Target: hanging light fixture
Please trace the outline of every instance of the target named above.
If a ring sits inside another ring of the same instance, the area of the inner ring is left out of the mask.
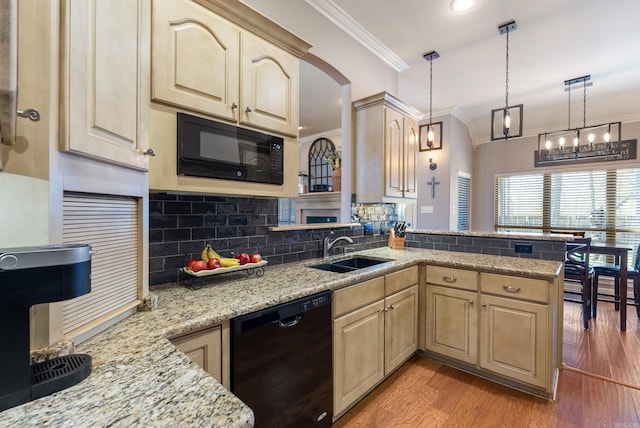
[[[505,107],[492,110],[491,115],[491,141],[520,137],[522,136],[523,104],[509,106],[509,33],[517,29],[517,25],[515,21],[511,21],[501,25],[498,28],[500,34],[506,34],[506,55],[505,78]]]
[[[442,149],[442,122],[438,122],[434,123],[432,119],[432,105],[433,71],[433,61],[441,56],[435,51],[431,51],[422,56],[429,62],[429,124],[420,126],[420,134],[419,151],[429,151],[429,169],[434,170],[437,168],[437,164],[433,162],[432,150]]]
[[[586,126],[586,109],[587,87],[592,86],[590,74],[564,81],[565,89],[568,93],[568,126],[566,130],[547,132],[538,135],[538,149],[535,153],[535,166],[546,166],[569,162],[577,163],[614,160],[636,159],[636,140],[621,141],[621,122],[614,122],[590,126]],[[573,85],[581,86],[583,91],[583,120],[582,127],[571,128],[571,94]]]

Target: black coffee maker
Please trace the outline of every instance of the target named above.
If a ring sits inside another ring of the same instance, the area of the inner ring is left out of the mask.
[[[89,293],[91,289],[91,256],[93,252],[89,245],[49,245],[45,246],[0,249],[0,340],[3,346],[0,356],[0,411],[50,394],[76,384],[88,376],[91,370],[91,358],[87,355],[81,354],[59,357],[40,363],[30,365],[30,325],[29,308],[35,304],[63,301]]]

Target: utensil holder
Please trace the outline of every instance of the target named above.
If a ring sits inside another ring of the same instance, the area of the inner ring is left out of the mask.
[[[393,249],[404,249],[405,247],[405,237],[396,237],[393,229],[391,229],[390,232],[388,243],[388,247],[392,248]]]

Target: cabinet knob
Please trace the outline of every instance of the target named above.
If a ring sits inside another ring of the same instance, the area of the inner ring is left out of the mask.
[[[235,102],[233,102],[231,106],[231,109],[236,109],[238,108],[238,104]]]
[[[245,113],[248,113],[252,112],[252,108],[249,106],[247,106],[245,111],[247,112]]]
[[[389,308],[389,310],[391,310],[395,309],[394,305],[390,305]]]
[[[154,149],[149,148],[144,152],[143,153],[143,154],[148,156],[155,157],[157,153],[156,153]]]
[[[469,304],[473,304],[475,302],[473,300],[469,299],[468,302]]]
[[[486,306],[486,303],[483,303],[482,306],[484,308],[486,308],[487,304]]]

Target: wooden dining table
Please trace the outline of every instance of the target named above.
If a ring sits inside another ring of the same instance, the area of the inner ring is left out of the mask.
[[[620,303],[620,327],[621,331],[626,331],[627,315],[627,290],[628,286],[627,282],[628,274],[627,270],[628,252],[633,250],[633,246],[625,242],[592,240],[591,243],[590,250],[591,254],[596,254],[611,255],[615,256],[616,264],[620,265],[620,290],[619,295]],[[592,297],[596,299],[597,295]]]

